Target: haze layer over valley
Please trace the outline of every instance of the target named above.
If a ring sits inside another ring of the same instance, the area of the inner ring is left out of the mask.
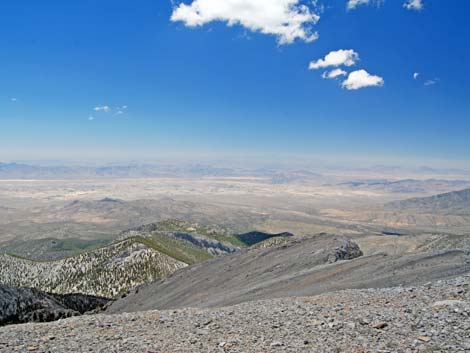
[[[7,252],[23,256],[61,257],[78,251],[101,246],[117,238],[120,232],[146,224],[169,219],[178,219],[207,224],[221,224],[235,233],[257,230],[273,233],[290,232],[300,236],[312,235],[323,232],[360,235],[407,234],[415,235],[445,233],[463,234],[470,229],[470,217],[468,207],[460,208],[453,207],[429,209],[418,203],[411,207],[401,207],[401,201],[465,189],[470,186],[464,174],[447,176],[442,172],[421,172],[391,169],[386,172],[380,169],[339,171],[300,170],[283,168],[236,169],[195,166],[183,166],[177,172],[164,166],[146,166],[145,173],[137,166],[108,168],[106,175],[87,179],[78,179],[81,168],[76,167],[66,180],[63,174],[53,175],[67,168],[17,167],[11,166],[0,171],[0,221],[1,227],[0,248]],[[404,173],[403,178],[396,177],[400,173]],[[128,174],[138,174],[131,179]],[[147,174],[164,175],[148,177]],[[10,179],[13,173],[18,179]],[[393,241],[401,242],[396,236]]]

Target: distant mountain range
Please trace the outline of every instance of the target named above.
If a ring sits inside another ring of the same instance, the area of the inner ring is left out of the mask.
[[[318,180],[322,175],[305,170],[285,170],[266,168],[230,168],[199,164],[182,164],[178,165],[168,164],[140,164],[118,165],[92,166],[58,166],[34,165],[18,163],[0,163],[0,179],[57,179],[110,178],[140,178],[163,177],[222,177],[245,176],[252,176],[269,178],[273,184],[282,184],[294,182],[300,182],[313,179]]]
[[[85,166],[43,166],[15,163],[0,163],[0,179],[64,179],[87,178],[128,178],[141,177],[198,176],[205,175],[209,176],[226,175],[234,175],[235,171],[228,168],[220,168],[198,165],[179,166],[167,165],[136,164],[126,165],[118,165],[91,167]]]
[[[394,193],[427,193],[432,192],[437,193],[441,191],[448,191],[449,189],[470,187],[470,181],[462,180],[453,180],[431,179],[420,180],[414,179],[405,179],[401,180],[368,180],[354,181],[338,184],[341,186],[345,186],[353,189],[376,190]]]

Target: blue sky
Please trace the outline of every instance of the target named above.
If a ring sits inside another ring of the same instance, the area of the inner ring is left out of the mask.
[[[103,158],[149,158],[167,155],[253,155],[342,156],[380,161],[412,160],[422,164],[429,160],[446,160],[470,165],[470,107],[469,92],[470,26],[467,20],[470,1],[421,0],[422,9],[404,8],[404,0],[373,1],[348,10],[348,0],[305,2],[293,0],[260,0],[258,8],[243,8],[247,1],[205,0],[165,1],[92,0],[66,1],[4,0],[0,5],[0,159]],[[309,70],[309,64],[327,65],[326,54],[348,50],[350,63]],[[353,89],[345,81],[364,84],[364,77],[347,76],[365,69],[375,86]],[[275,27],[279,8],[293,27]],[[343,74],[333,79],[322,78],[323,74],[339,68]],[[235,10],[229,4],[238,2]],[[236,24],[227,26],[230,18]]]

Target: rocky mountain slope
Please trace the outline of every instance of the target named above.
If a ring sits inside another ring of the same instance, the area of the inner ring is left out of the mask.
[[[169,274],[188,265],[154,249],[136,239],[128,239],[106,247],[61,260],[38,262],[20,258],[5,254],[0,255],[0,282],[14,287],[33,287],[48,292],[61,294],[70,293],[79,293],[112,298],[122,292],[141,284]]]
[[[92,310],[105,306],[110,300],[102,298],[77,294],[61,295],[45,293],[33,288],[17,288],[0,285],[0,325],[13,324],[29,322],[47,322],[79,315]]]
[[[374,288],[423,283],[427,281],[470,273],[470,250],[450,250],[400,254],[396,255],[378,254],[364,256],[356,244],[347,239],[325,234],[316,237],[292,241],[276,246],[245,251],[186,268],[166,278],[140,287],[132,292],[125,298],[118,300],[107,309],[107,313],[115,313],[159,309],[169,309],[187,307],[217,307],[236,304],[248,301],[281,297],[314,295],[349,288]]]
[[[125,352],[130,353],[153,352],[232,352],[261,353],[294,352],[343,353],[387,352],[394,353],[435,352],[468,352],[470,348],[470,277],[466,276],[444,281],[437,281],[420,286],[340,291],[312,297],[287,298],[250,302],[230,307],[207,309],[185,309],[166,311],[152,311],[114,315],[97,315],[77,317],[41,325],[33,324],[8,326],[0,329],[0,352],[49,352],[53,353],[74,352]]]

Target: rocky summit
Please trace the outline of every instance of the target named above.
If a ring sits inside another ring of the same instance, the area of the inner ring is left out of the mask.
[[[174,310],[127,313],[116,315],[96,315],[77,317],[39,325],[31,324],[7,326],[0,329],[0,352],[101,352],[105,353],[196,352],[309,352],[327,353],[338,352],[361,353],[370,352],[395,353],[429,352],[449,352],[462,353],[470,351],[470,276],[461,276],[453,279],[437,281],[420,286],[400,287],[380,289],[349,290],[309,297],[298,297],[249,302],[230,307],[206,309],[189,308]]]

